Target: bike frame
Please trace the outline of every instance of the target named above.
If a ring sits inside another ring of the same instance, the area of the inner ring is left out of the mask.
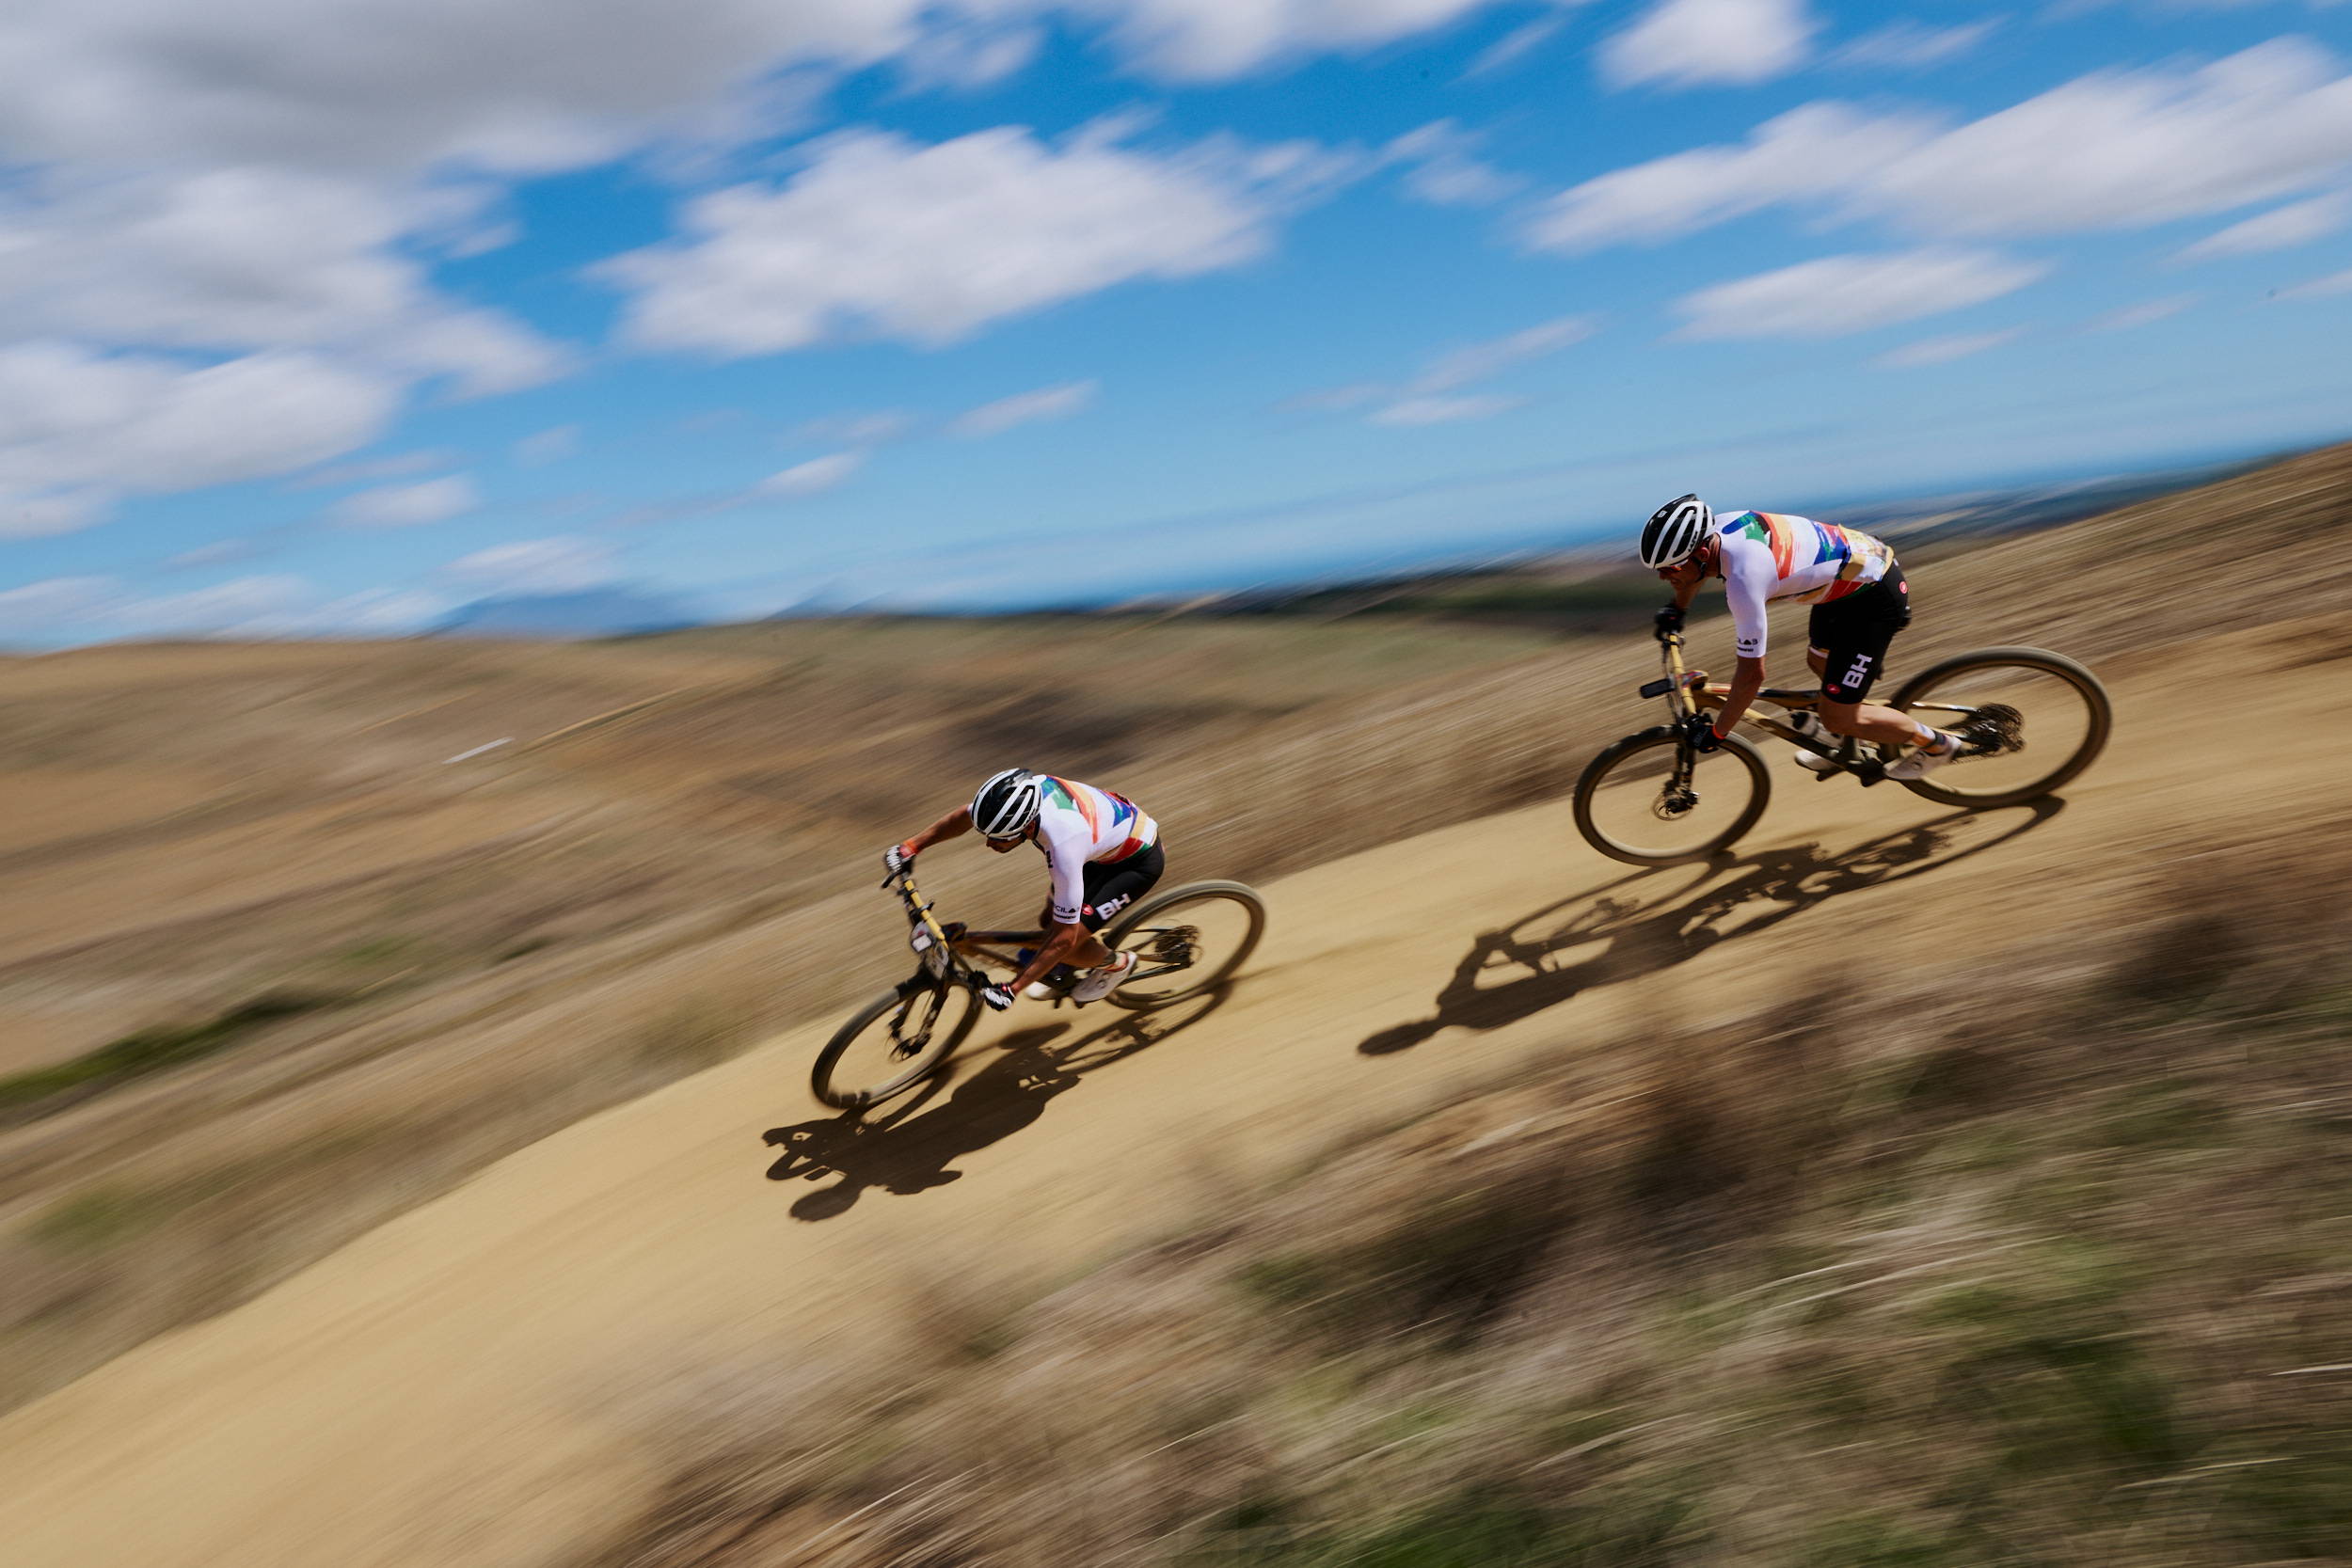
[[[1043,929],[969,929],[957,923],[944,923],[936,918],[935,907],[920,895],[911,867],[893,874],[883,887],[898,895],[910,923],[910,942],[920,962],[916,974],[899,987],[902,996],[931,985],[964,985],[976,991],[996,982],[990,974],[968,961],[966,955],[975,954],[1011,972],[1006,983],[1019,975],[1023,963],[1017,953],[1002,949],[1041,946],[1047,936]],[[1169,963],[1149,969],[1139,964],[1126,978],[1126,983],[1180,972],[1185,965]],[[1057,995],[1056,1006],[1066,998]]]
[[[1848,736],[1826,742],[1807,736],[1780,721],[1750,711],[1742,714],[1737,724],[1750,725],[1826,761],[1832,766],[1814,774],[1818,783],[1843,772],[1853,774],[1865,787],[1883,782],[1886,776],[1883,762],[1862,754],[1862,743]],[[1703,683],[1699,674],[1687,671],[1681,655],[1685,640],[1679,632],[1658,633],[1665,676],[1639,688],[1642,697],[1665,697],[1677,721],[1697,713],[1720,710],[1728,687]],[[1756,696],[1787,709],[1813,709],[1819,705],[1819,689],[1765,688]],[[1686,741],[1679,748],[1674,785],[1686,789],[1696,755]],[[1973,717],[1978,710],[1961,705],[1924,703],[1916,705],[1918,711]],[[1963,755],[1984,749],[1963,736]]]

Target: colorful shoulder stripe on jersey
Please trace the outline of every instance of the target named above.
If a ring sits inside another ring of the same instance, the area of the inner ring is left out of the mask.
[[[1782,515],[1750,511],[1743,514],[1735,531],[1768,546],[1772,553],[1777,576],[1784,578],[1790,575],[1794,549],[1793,533],[1788,518]]]
[[[1087,822],[1090,835],[1098,839],[1101,835],[1097,815],[1092,805],[1084,795],[1064,781],[1053,776],[1046,776],[1044,780],[1049,800],[1069,809],[1076,811]]]

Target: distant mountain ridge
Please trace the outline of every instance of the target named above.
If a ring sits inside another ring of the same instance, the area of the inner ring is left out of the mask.
[[[562,593],[507,595],[476,600],[453,611],[430,629],[436,636],[569,639],[637,634],[684,629],[709,623],[709,615],[682,596],[636,588],[600,587]]]

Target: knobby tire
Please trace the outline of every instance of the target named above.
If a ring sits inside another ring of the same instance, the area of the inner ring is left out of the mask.
[[[966,987],[943,983],[946,993],[940,1016],[926,1049],[910,1057],[879,1085],[840,1085],[833,1078],[847,1053],[866,1033],[913,998],[918,1000],[935,988],[930,984],[911,990],[906,985],[884,991],[855,1013],[835,1031],[812,1065],[811,1088],[818,1101],[836,1109],[856,1110],[876,1104],[905,1090],[936,1069],[970,1034],[982,1008],[978,1000]],[[961,1006],[960,1018],[952,1010]]]
[[[1234,880],[1211,880],[1186,884],[1149,897],[1119,918],[1101,936],[1105,944],[1117,950],[1140,928],[1152,924],[1168,924],[1168,912],[1192,902],[1210,900],[1227,901],[1240,906],[1250,918],[1247,932],[1228,955],[1221,955],[1201,974],[1179,990],[1129,993],[1124,987],[1111,992],[1105,1001],[1131,1011],[1156,1008],[1201,995],[1224,984],[1251,954],[1263,934],[1266,917],[1263,902],[1254,889]]]
[[[1629,761],[1661,746],[1678,745],[1677,732],[1671,726],[1660,726],[1625,736],[1598,752],[1581,774],[1574,792],[1575,819],[1579,832],[1592,847],[1606,856],[1632,865],[1663,866],[1705,860],[1724,850],[1753,828],[1770,800],[1771,780],[1766,760],[1754,745],[1737,734],[1722,738],[1719,749],[1721,757],[1736,760],[1746,771],[1751,790],[1749,800],[1727,828],[1697,845],[1674,848],[1649,847],[1611,838],[1594,820],[1593,800],[1611,772]],[[1723,788],[1724,770],[1702,757],[1694,781],[1703,788]]]
[[[1961,808],[1990,809],[2025,803],[2050,794],[2081,774],[2101,753],[2111,731],[2112,708],[2104,686],[2090,670],[2070,657],[2045,650],[2017,645],[1976,650],[1939,662],[1905,680],[1889,704],[1901,712],[1955,676],[1972,670],[2016,668],[2034,670],[2055,676],[2074,689],[2083,699],[2088,719],[2085,735],[2074,751],[2048,773],[2028,784],[2000,791],[1972,791],[1963,787],[1970,759],[1961,758],[1924,779],[1897,781],[1914,793],[1938,803]],[[1881,758],[1891,761],[1899,752],[1881,747]]]

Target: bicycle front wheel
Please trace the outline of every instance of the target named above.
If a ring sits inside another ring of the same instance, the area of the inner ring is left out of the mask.
[[[1964,752],[1923,779],[1899,781],[1911,791],[1939,803],[1964,808],[1990,808],[2022,803],[2051,793],[2082,773],[2104,749],[2111,727],[2111,705],[2103,686],[2090,670],[2064,656],[2028,647],[1998,647],[1956,656],[1915,675],[1899,689],[1890,705],[1923,722],[1963,736]],[[1881,757],[1891,760],[1898,752],[1882,747]]]
[[[1112,1005],[1130,1009],[1155,1008],[1207,993],[1226,982],[1248,958],[1263,935],[1266,916],[1263,902],[1256,891],[1237,881],[1218,880],[1187,884],[1146,899],[1103,932],[1105,945],[1137,952],[1135,974],[1106,998]]]
[[[811,1088],[818,1101],[837,1109],[857,1110],[896,1096],[937,1069],[965,1038],[977,1020],[981,1003],[969,988],[941,980],[919,984],[912,982],[882,994],[850,1017],[820,1051],[812,1069]]]
[[[1627,736],[1599,752],[1579,778],[1573,800],[1576,825],[1586,841],[1607,857],[1636,865],[1661,866],[1706,859],[1730,846],[1755,825],[1769,800],[1771,783],[1765,759],[1742,736],[1724,736],[1716,753],[1699,756],[1687,791],[1677,790],[1674,775],[1680,747],[1675,730],[1661,727]]]

